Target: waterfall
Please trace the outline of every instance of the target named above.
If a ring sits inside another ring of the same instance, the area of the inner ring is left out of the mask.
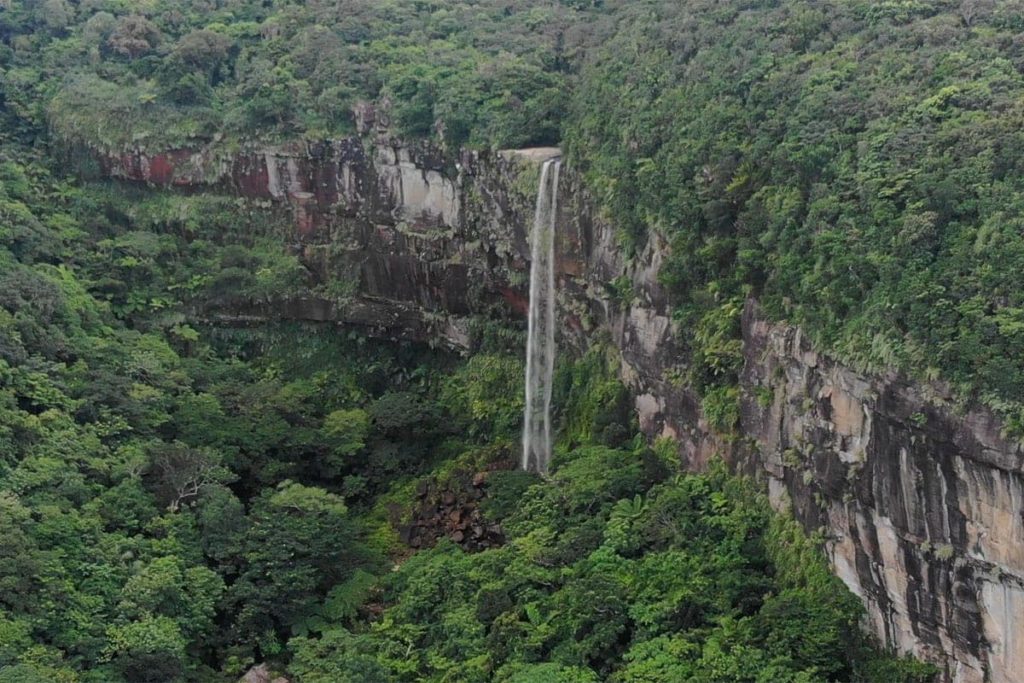
[[[554,242],[560,162],[556,157],[543,163],[536,201],[535,215],[530,237],[531,245],[531,258],[525,388],[525,400],[522,465],[524,469],[543,473],[547,471],[551,453],[551,419],[550,414],[555,348],[555,309]]]

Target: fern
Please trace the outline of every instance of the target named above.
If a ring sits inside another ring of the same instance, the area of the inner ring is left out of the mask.
[[[376,576],[359,568],[350,579],[344,583],[334,587],[329,593],[323,607],[324,616],[333,621],[344,621],[355,617],[359,607],[363,605],[371,594],[376,582]]]
[[[332,588],[323,603],[315,606],[293,624],[292,634],[303,637],[323,632],[353,619],[357,616],[358,610],[368,599],[376,584],[376,576],[358,568],[349,580]]]

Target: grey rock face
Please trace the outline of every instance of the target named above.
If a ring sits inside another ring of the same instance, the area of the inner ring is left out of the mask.
[[[1011,683],[1024,677],[1024,452],[1003,438],[994,415],[980,410],[961,416],[945,404],[940,393],[894,376],[864,376],[845,368],[813,350],[797,329],[762,319],[750,301],[743,317],[745,366],[742,376],[742,439],[726,442],[715,435],[702,415],[699,398],[679,381],[686,359],[686,331],[675,329],[666,293],[656,277],[668,247],[655,234],[634,258],[623,258],[612,226],[601,220],[580,180],[568,172],[561,177],[556,257],[562,348],[583,348],[595,335],[609,338],[621,350],[623,379],[633,391],[641,428],[649,435],[675,438],[687,467],[700,470],[715,453],[765,483],[774,506],[791,509],[808,530],[823,530],[834,570],[867,605],[870,628],[891,646],[938,663],[955,683]],[[352,279],[356,294],[344,304],[311,298],[250,314],[344,321],[380,336],[424,340],[464,349],[470,342],[470,320],[476,314],[524,316],[527,301],[528,243],[538,162],[560,153],[555,149],[448,155],[426,145],[404,146],[378,131],[378,137],[243,152],[227,160],[209,152],[114,156],[101,162],[109,175],[152,184],[204,186],[267,202],[270,209],[288,214],[294,227],[293,246],[317,275]],[[632,285],[629,301],[608,287],[619,276]],[[373,130],[371,112],[364,112],[364,129]]]
[[[863,376],[816,354],[795,328],[762,321],[751,304],[744,319],[745,351],[743,429],[759,446],[750,456],[763,466],[776,505],[790,506],[806,527],[824,529],[830,558],[839,577],[866,602],[873,630],[898,649],[943,664],[949,681],[1007,683],[1018,680],[1024,670],[1024,635],[1020,623],[1024,613],[1024,458],[1019,446],[1001,437],[995,417],[982,411],[959,415],[922,387],[893,376]]]

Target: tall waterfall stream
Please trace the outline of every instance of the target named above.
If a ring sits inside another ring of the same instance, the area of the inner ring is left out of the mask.
[[[554,238],[557,210],[557,192],[561,162],[556,158],[543,163],[537,196],[534,221],[531,232],[531,259],[526,367],[522,465],[524,469],[543,473],[547,471],[551,453],[551,419],[550,415],[555,348],[555,309]]]

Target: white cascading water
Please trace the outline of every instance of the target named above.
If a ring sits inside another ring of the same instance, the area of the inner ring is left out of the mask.
[[[555,302],[554,245],[560,160],[552,159],[543,163],[536,202],[535,216],[531,234],[531,259],[526,367],[522,465],[525,470],[546,473],[551,455],[551,420],[550,413],[555,350]]]

